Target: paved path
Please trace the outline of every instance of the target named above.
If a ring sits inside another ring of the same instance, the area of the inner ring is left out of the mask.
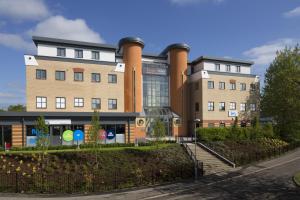
[[[203,162],[204,170],[204,175],[211,175],[213,174],[217,176],[223,176],[229,173],[230,172],[235,171],[237,170],[220,160],[216,157],[208,152],[197,145],[196,146],[196,154],[197,160],[199,160]],[[191,143],[187,143],[188,147],[192,150],[193,153],[195,153],[195,144]]]
[[[245,200],[262,199],[287,199],[296,200],[300,199],[300,188],[295,186],[292,180],[293,174],[300,170],[300,148],[295,151],[278,158],[263,162],[244,168],[213,181],[211,181],[210,177],[215,175],[207,176],[197,182],[181,183],[155,187],[131,191],[108,194],[75,197],[73,196],[55,198],[55,200],[110,200],[116,199],[145,200],[155,199],[168,200],[218,199],[228,199],[232,200],[239,199]],[[27,200],[32,200],[32,198],[25,195],[17,195],[15,194],[3,196],[3,193],[0,200],[18,200],[22,199]],[[43,198],[43,200],[54,200],[54,198],[48,198]],[[35,199],[41,199],[41,196],[36,196]]]

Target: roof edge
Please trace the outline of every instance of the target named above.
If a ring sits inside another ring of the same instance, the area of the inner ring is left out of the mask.
[[[255,63],[252,61],[237,59],[225,58],[221,57],[207,56],[201,56],[197,58],[190,63],[192,64],[196,64],[202,61],[208,60],[211,61],[219,61],[235,63],[242,64],[252,65]]]
[[[143,49],[145,45],[145,44],[143,40],[141,38],[137,37],[126,37],[121,39],[120,38],[118,45],[119,49],[126,43],[136,43],[142,46]]]
[[[183,49],[187,51],[188,53],[190,50],[190,48],[188,44],[184,43],[176,43],[172,44],[166,47],[160,54],[161,55],[166,55],[168,51],[169,52],[171,49]]]

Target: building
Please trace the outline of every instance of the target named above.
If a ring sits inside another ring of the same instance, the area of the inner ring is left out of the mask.
[[[120,40],[118,46],[33,36],[33,40],[37,48],[37,55],[25,55],[27,112],[21,113],[0,113],[0,128],[2,136],[0,142],[2,146],[6,143],[16,146],[32,146],[37,136],[34,127],[37,116],[44,116],[50,130],[50,145],[72,144],[76,141],[65,141],[62,136],[66,130],[81,130],[84,134],[84,139],[78,142],[88,142],[88,136],[93,110],[98,110],[100,114],[100,120],[103,131],[114,135],[105,142],[133,142],[139,138],[151,137],[154,119],[159,118],[164,122],[168,137],[190,136],[193,131],[195,118],[202,120],[197,126],[209,126],[230,125],[233,118],[248,109],[254,111],[257,107],[257,101],[250,102],[251,94],[258,82],[258,78],[250,73],[252,62],[239,60],[208,57],[200,57],[192,62],[188,61],[189,46],[181,43],[168,46],[158,55],[143,53],[144,43],[141,38],[129,37]]]

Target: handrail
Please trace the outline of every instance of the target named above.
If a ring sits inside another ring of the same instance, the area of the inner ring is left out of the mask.
[[[220,159],[224,162],[230,165],[234,168],[236,167],[236,164],[223,156],[219,154],[205,145],[200,142],[198,142],[196,143],[207,151],[211,153]]]
[[[204,170],[203,167],[203,162],[199,160],[197,160],[197,158],[193,151],[190,149],[186,143],[182,143],[182,144],[190,157],[191,157],[194,163],[196,162],[197,164],[198,169],[200,169],[202,174],[202,176],[204,172],[202,171]]]

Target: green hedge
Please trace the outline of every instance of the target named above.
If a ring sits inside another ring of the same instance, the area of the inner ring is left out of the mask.
[[[235,140],[250,140],[260,138],[275,138],[273,128],[271,124],[267,124],[265,125],[257,128],[249,127],[228,127],[208,128],[201,128],[197,129],[197,136],[200,140],[208,142],[210,141],[214,141]]]

